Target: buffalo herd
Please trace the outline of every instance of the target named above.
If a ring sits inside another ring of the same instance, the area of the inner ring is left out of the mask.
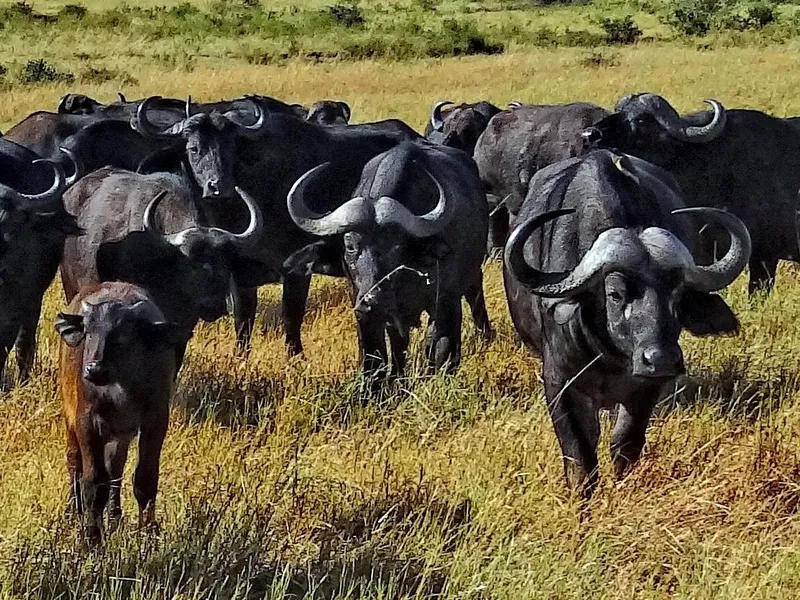
[[[110,499],[109,526],[121,518],[119,485],[131,441],[140,438],[133,486],[143,525],[152,520],[169,405],[189,340],[198,321],[214,321],[232,311],[238,348],[246,353],[252,336],[259,285],[282,283],[282,313],[288,354],[302,354],[301,328],[312,274],[348,279],[368,396],[405,371],[410,331],[428,314],[426,356],[430,370],[457,371],[461,355],[462,298],[480,335],[491,341],[493,332],[484,301],[482,265],[487,258],[502,259],[505,291],[512,320],[523,343],[541,359],[546,400],[562,453],[567,484],[585,498],[597,485],[599,409],[616,408],[610,455],[619,477],[641,456],[649,416],[665,388],[686,370],[678,336],[685,330],[699,336],[736,333],[740,322],[718,293],[749,266],[750,293],[772,289],[778,260],[800,260],[796,222],[800,169],[800,128],[792,121],[753,110],[728,110],[713,99],[709,111],[681,116],[662,96],[645,93],[623,97],[612,112],[588,102],[547,105],[436,102],[423,136],[398,119],[351,125],[349,105],[325,99],[309,108],[258,95],[211,103],[155,97],[104,104],[83,95],[65,95],[54,112],[36,111],[0,138],[0,372],[16,344],[20,383],[29,378],[43,296],[59,268],[68,306],[54,324],[62,339],[59,382],[67,433],[71,498],[89,539],[101,539],[104,510]]]

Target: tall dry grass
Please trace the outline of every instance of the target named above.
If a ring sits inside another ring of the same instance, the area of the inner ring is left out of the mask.
[[[465,319],[465,361],[456,377],[422,378],[418,368],[379,402],[359,402],[355,329],[343,282],[321,279],[315,283],[305,330],[306,357],[288,360],[274,322],[277,290],[263,289],[260,330],[249,359],[234,354],[229,320],[198,328],[181,378],[164,453],[158,511],[161,532],[151,537],[135,531],[130,519],[100,550],[85,550],[64,515],[67,486],[62,428],[56,394],[56,336],[51,323],[63,300],[57,285],[48,296],[35,377],[0,399],[0,596],[39,598],[633,598],[794,598],[799,585],[800,420],[797,409],[800,276],[785,265],[772,297],[748,302],[742,280],[725,294],[744,325],[739,337],[683,341],[691,371],[703,377],[700,389],[667,403],[650,427],[648,447],[638,468],[625,481],[613,482],[607,457],[602,456],[603,483],[591,502],[583,507],[563,489],[559,452],[542,399],[538,365],[517,342],[506,312],[499,267],[486,266],[486,296],[499,336],[493,344],[483,344]],[[430,104],[436,99],[553,102],[583,99],[610,105],[622,94],[644,89],[665,94],[683,110],[712,95],[730,106],[758,107],[781,115],[800,113],[799,76],[790,46],[700,52],[681,46],[644,46],[616,51],[619,67],[587,68],[582,50],[512,52],[504,56],[393,63],[375,62],[257,66],[234,60],[198,58],[189,70],[95,47],[104,60],[135,75],[140,83],[125,90],[131,97],[154,93],[210,99],[254,92],[305,102],[324,97],[348,100],[358,121],[397,115],[419,128],[426,120]],[[65,86],[29,86],[0,90],[0,122],[6,127],[32,110],[53,107]],[[105,100],[114,97],[117,83],[70,86]],[[126,476],[123,502],[129,516],[135,506]],[[49,47],[69,65],[71,46]],[[0,48],[23,57],[40,48]]]

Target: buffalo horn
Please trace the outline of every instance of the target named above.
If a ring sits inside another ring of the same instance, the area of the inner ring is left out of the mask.
[[[144,230],[160,236],[163,235],[163,231],[155,224],[154,217],[158,206],[163,199],[167,194],[167,190],[162,190],[148,204],[144,213],[143,220]]]
[[[185,118],[187,119],[191,118],[192,114],[192,96],[188,94],[187,99],[185,105]]]
[[[721,135],[726,125],[727,113],[722,104],[712,98],[704,101],[714,109],[713,117],[707,125],[701,126],[691,125],[678,115],[677,111],[664,99],[659,96],[651,94],[646,94],[640,97],[639,101],[645,105],[647,109],[665,130],[671,136],[681,141],[692,143],[708,143]]]
[[[161,100],[161,96],[150,96],[141,102],[137,109],[136,116],[133,125],[135,130],[146,136],[151,137],[174,138],[181,134],[183,127],[183,120],[170,127],[164,129],[160,129],[150,121],[147,114],[153,102]]]
[[[507,242],[505,252],[505,261],[514,276],[535,295],[552,298],[562,298],[574,296],[593,284],[597,278],[614,269],[635,269],[644,258],[641,245],[632,231],[624,228],[611,228],[601,233],[580,261],[577,266],[570,271],[546,273],[531,266],[524,257],[524,244],[535,230],[558,217],[573,213],[575,209],[565,209],[546,213],[528,221],[514,231]]]
[[[127,100],[125,96],[122,92],[118,92],[118,94],[119,102],[122,104],[126,104],[127,102]]]
[[[444,126],[444,122],[443,118],[441,114],[442,108],[445,106],[455,104],[451,101],[438,101],[434,106],[432,110],[431,117],[431,125],[435,131],[441,131]]]
[[[445,191],[440,182],[428,171],[424,169],[425,173],[429,176],[436,186],[439,197],[436,205],[430,212],[420,216],[414,214],[405,206],[393,198],[385,196],[375,201],[375,221],[378,226],[389,224],[394,224],[398,225],[415,237],[422,238],[434,236],[439,233],[448,225],[454,214],[454,206],[448,199]]]
[[[672,214],[692,214],[708,222],[714,223],[726,229],[730,237],[730,246],[725,256],[706,266],[695,265],[686,274],[686,282],[689,287],[702,292],[711,292],[722,289],[732,283],[748,263],[752,247],[750,235],[744,223],[734,215],[724,210],[707,207],[693,207],[675,210]]]
[[[66,178],[65,183],[66,187],[70,187],[83,177],[84,171],[83,163],[77,155],[69,149],[61,146],[59,149],[63,154],[67,156],[72,163],[73,167],[73,174]]]
[[[328,215],[322,215],[309,209],[304,200],[304,194],[309,183],[320,173],[329,167],[331,163],[327,162],[310,169],[294,183],[287,196],[287,205],[290,216],[298,227],[309,233],[319,236],[327,236],[338,235],[369,224],[374,219],[374,212],[370,204],[362,197],[356,197],[346,202]]]
[[[236,125],[243,136],[250,138],[256,138],[260,137],[267,124],[268,118],[266,113],[258,102],[248,97],[247,101],[251,104],[256,121],[249,125],[243,124],[231,116],[236,111],[229,111],[224,115],[228,120]]]

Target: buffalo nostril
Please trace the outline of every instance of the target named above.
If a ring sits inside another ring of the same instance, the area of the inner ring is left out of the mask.
[[[215,179],[208,182],[207,185],[208,190],[211,195],[218,195],[219,193],[219,184],[218,180]]]

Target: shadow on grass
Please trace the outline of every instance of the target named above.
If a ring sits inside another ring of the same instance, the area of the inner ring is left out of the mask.
[[[358,498],[339,498],[339,508],[333,500],[338,490],[319,490],[306,480],[300,482],[301,491],[287,489],[292,477],[261,487],[259,494],[269,495],[268,500],[247,498],[238,485],[204,485],[210,491],[192,496],[172,524],[157,534],[127,531],[125,526],[94,550],[83,547],[66,518],[60,517],[18,540],[9,560],[0,570],[4,580],[2,590],[28,598],[71,598],[96,597],[120,599],[157,597],[326,599],[371,597],[392,598],[438,598],[447,584],[447,572],[424,558],[422,547],[409,543],[409,538],[422,535],[431,540],[431,529],[443,540],[441,552],[447,555],[455,552],[469,526],[471,509],[468,501],[454,502],[438,496],[432,487],[415,483],[358,503]],[[319,512],[314,522],[327,524],[303,530],[303,515],[297,512],[298,502]],[[280,515],[275,503],[287,495],[294,495],[291,515]]]
[[[754,421],[768,416],[800,390],[800,376],[795,370],[783,369],[771,373],[769,377],[752,377],[749,361],[734,356],[728,359],[721,370],[712,372],[705,370],[696,375],[679,377],[674,387],[659,404],[657,408],[657,414],[666,414],[677,408],[685,408],[707,404],[716,406],[724,416],[739,417]]]

